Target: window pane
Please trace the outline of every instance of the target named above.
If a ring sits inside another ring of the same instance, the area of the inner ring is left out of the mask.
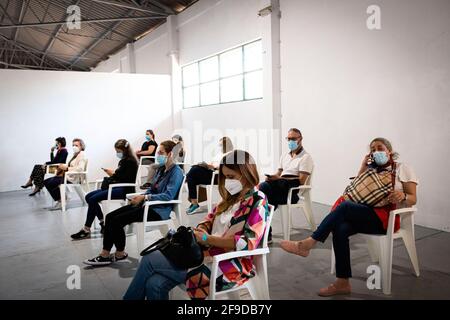
[[[201,84],[200,89],[201,105],[206,105],[215,104],[219,103],[219,81],[214,81],[205,84]]]
[[[201,61],[199,65],[200,67],[200,82],[205,82],[215,80],[217,80],[219,76],[218,73],[219,73],[218,68],[218,56],[215,56],[208,59]]]
[[[240,75],[232,77],[220,80],[221,103],[222,102],[227,102],[243,100],[243,76],[241,75]]]
[[[199,83],[198,67],[198,63],[196,63],[183,67],[182,71],[183,75],[183,85],[184,87],[194,85]]]
[[[262,41],[257,41],[255,42],[244,46],[244,64],[245,72],[263,68],[262,67]]]
[[[184,107],[187,108],[199,106],[199,87],[198,85],[196,86],[189,87],[183,89],[183,95]]]
[[[263,90],[262,71],[257,71],[245,74],[245,99],[250,99],[261,98],[263,95]]]
[[[226,52],[220,55],[220,76],[225,77],[238,74],[243,73],[242,64],[243,64],[242,57],[242,47]]]

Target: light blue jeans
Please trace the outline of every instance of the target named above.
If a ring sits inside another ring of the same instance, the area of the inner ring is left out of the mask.
[[[143,300],[146,298],[149,300],[168,300],[170,290],[179,284],[184,283],[186,279],[187,270],[176,268],[158,249],[143,257],[136,273],[128,289],[123,298],[125,300]]]

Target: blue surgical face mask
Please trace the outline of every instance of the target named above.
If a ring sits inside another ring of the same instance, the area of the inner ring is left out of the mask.
[[[123,157],[123,153],[121,152],[116,152],[116,154],[117,158],[122,159]]]
[[[288,146],[289,150],[293,151],[297,149],[298,148],[298,144],[297,141],[293,140],[289,140],[288,142]]]
[[[148,135],[147,134],[145,138],[147,141],[151,141],[151,137]]]
[[[156,160],[157,164],[161,165],[165,165],[167,161],[167,156],[165,155],[160,155],[159,153],[156,157]]]
[[[386,152],[384,151],[376,151],[372,153],[373,158],[375,162],[378,166],[382,166],[386,164],[389,160],[389,158]]]

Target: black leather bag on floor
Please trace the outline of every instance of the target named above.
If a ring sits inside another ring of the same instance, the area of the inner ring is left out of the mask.
[[[143,256],[159,249],[163,255],[177,267],[181,269],[189,269],[198,266],[203,263],[204,256],[202,247],[198,244],[193,231],[190,227],[180,226],[175,233],[169,231],[165,237],[160,239],[143,250],[139,255]]]

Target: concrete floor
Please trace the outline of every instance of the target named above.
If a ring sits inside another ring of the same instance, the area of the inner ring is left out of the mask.
[[[27,197],[28,191],[0,193],[0,299],[121,299],[135,272],[138,262],[135,236],[131,235],[127,238],[127,250],[130,256],[129,260],[105,267],[92,268],[82,264],[83,260],[98,254],[102,241],[100,234],[95,234],[91,240],[71,241],[70,234],[79,230],[85,219],[86,209],[74,193],[70,194],[69,208],[66,213],[45,210],[51,203],[48,194],[42,193],[33,198]],[[353,295],[333,299],[450,299],[450,257],[448,249],[450,245],[450,233],[417,226],[416,231],[416,241],[421,271],[421,276],[417,279],[413,274],[409,259],[405,249],[400,241],[395,243],[392,285],[392,295],[386,296],[379,290],[369,290],[366,286],[366,267],[371,264],[365,244],[356,236],[351,240],[353,275]],[[274,240],[268,260],[269,270],[270,294],[272,299],[323,299],[316,295],[317,290],[333,281],[333,277],[330,273],[330,240],[316,248],[307,259],[287,254],[279,246],[281,228],[279,218],[275,216],[273,224],[274,230]],[[65,282],[69,276],[66,269],[72,265],[79,266],[81,271],[81,289],[68,290]],[[303,215],[297,214],[294,218],[294,224],[300,227],[293,231],[292,239],[301,239],[311,233],[301,226],[306,224]],[[326,214],[329,207],[315,203],[314,213],[318,222]],[[147,233],[145,242],[149,244],[160,237],[158,230]],[[189,224],[193,225],[203,217],[204,212],[189,217]],[[248,294],[243,293],[243,298],[248,298]]]

